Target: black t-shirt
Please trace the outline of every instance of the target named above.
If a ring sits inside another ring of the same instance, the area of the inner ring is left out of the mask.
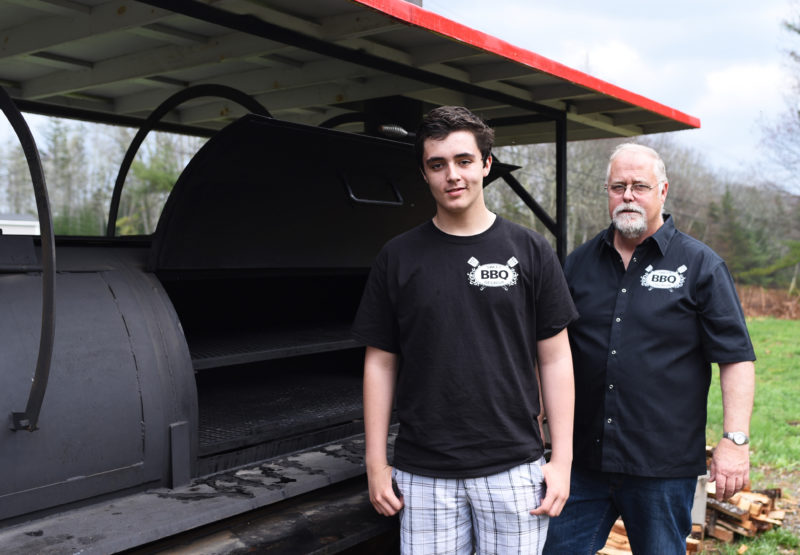
[[[489,475],[540,457],[543,449],[536,418],[539,412],[538,389],[534,370],[537,342],[559,333],[577,316],[555,253],[540,234],[499,218],[485,233],[467,237],[447,235],[428,222],[388,242],[375,260],[353,328],[354,337],[367,344],[399,355],[396,412],[400,427],[395,446],[395,466],[408,472],[439,477],[473,477]]]
[[[707,396],[710,383],[711,362],[726,363],[755,360],[755,356],[735,287],[723,260],[706,245],[675,229],[672,218],[667,215],[663,227],[637,247],[626,271],[613,243],[613,229],[609,227],[569,255],[564,269],[580,318],[569,326],[576,383],[576,406],[574,428],[574,465],[590,469],[653,477],[686,477],[705,474],[705,435]]]

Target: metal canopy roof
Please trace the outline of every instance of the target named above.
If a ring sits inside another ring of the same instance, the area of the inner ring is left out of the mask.
[[[383,98],[383,123],[392,123],[392,105],[401,113],[405,97],[424,107],[445,104],[466,105],[496,127],[498,145],[549,142],[556,139],[554,121],[566,117],[566,135],[569,140],[638,135],[699,127],[698,119],[462,25],[402,0],[126,0],[0,0],[0,83],[25,111],[100,121],[138,124],[167,98],[193,84],[220,84],[230,86],[256,98],[275,118],[316,125],[336,117],[346,123],[355,112],[368,112]],[[218,129],[247,111],[231,100],[203,97],[187,101],[164,118],[164,122],[195,128]],[[350,122],[343,128],[357,130],[360,123]]]

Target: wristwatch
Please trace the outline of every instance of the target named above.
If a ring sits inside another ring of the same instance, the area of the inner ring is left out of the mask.
[[[722,434],[723,438],[727,438],[737,445],[743,445],[749,443],[749,439],[747,435],[743,432],[738,431],[736,432],[725,432]]]

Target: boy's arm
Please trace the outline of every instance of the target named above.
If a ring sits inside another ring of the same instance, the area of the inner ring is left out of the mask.
[[[546,487],[546,494],[540,506],[530,512],[538,515],[545,514],[552,517],[558,516],[563,508],[569,495],[572,459],[574,406],[574,379],[571,352],[566,328],[553,337],[538,341],[537,346],[543,408],[546,412],[551,441],[552,451],[550,461],[543,468]]]
[[[391,474],[392,469],[388,462],[387,451],[388,432],[391,416],[397,371],[397,355],[380,349],[367,346],[364,367],[364,414],[367,472],[370,500],[377,512],[385,516],[395,515],[403,506],[402,498],[398,498],[393,491]]]

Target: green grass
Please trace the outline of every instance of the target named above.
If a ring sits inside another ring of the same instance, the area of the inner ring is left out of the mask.
[[[736,555],[740,553],[739,550],[743,544],[748,546],[746,553],[748,555],[774,555],[784,553],[796,553],[796,549],[800,546],[800,540],[789,532],[779,528],[775,528],[750,539],[746,539],[728,544],[718,542],[718,547],[716,553],[723,555]]]
[[[756,392],[750,430],[751,444],[751,488],[758,489],[780,487],[778,481],[791,471],[800,475],[800,320],[748,319],[748,326],[756,353]],[[717,549],[710,552],[725,555],[736,554],[743,544],[748,546],[747,555],[770,555],[780,553],[796,553],[800,545],[800,538],[785,529],[777,528],[751,538],[736,536],[737,541],[731,544],[716,542]],[[707,444],[717,445],[722,432],[722,411],[718,369],[715,365],[708,404]]]
[[[755,486],[759,488],[769,487],[769,484],[755,483],[759,472],[767,472],[771,469],[781,471],[800,471],[800,321],[760,318],[748,320],[748,326],[756,353],[756,391],[750,431],[751,441],[751,465],[757,473],[752,477]],[[722,434],[722,411],[718,369],[715,365],[708,403],[707,443],[715,446]]]

